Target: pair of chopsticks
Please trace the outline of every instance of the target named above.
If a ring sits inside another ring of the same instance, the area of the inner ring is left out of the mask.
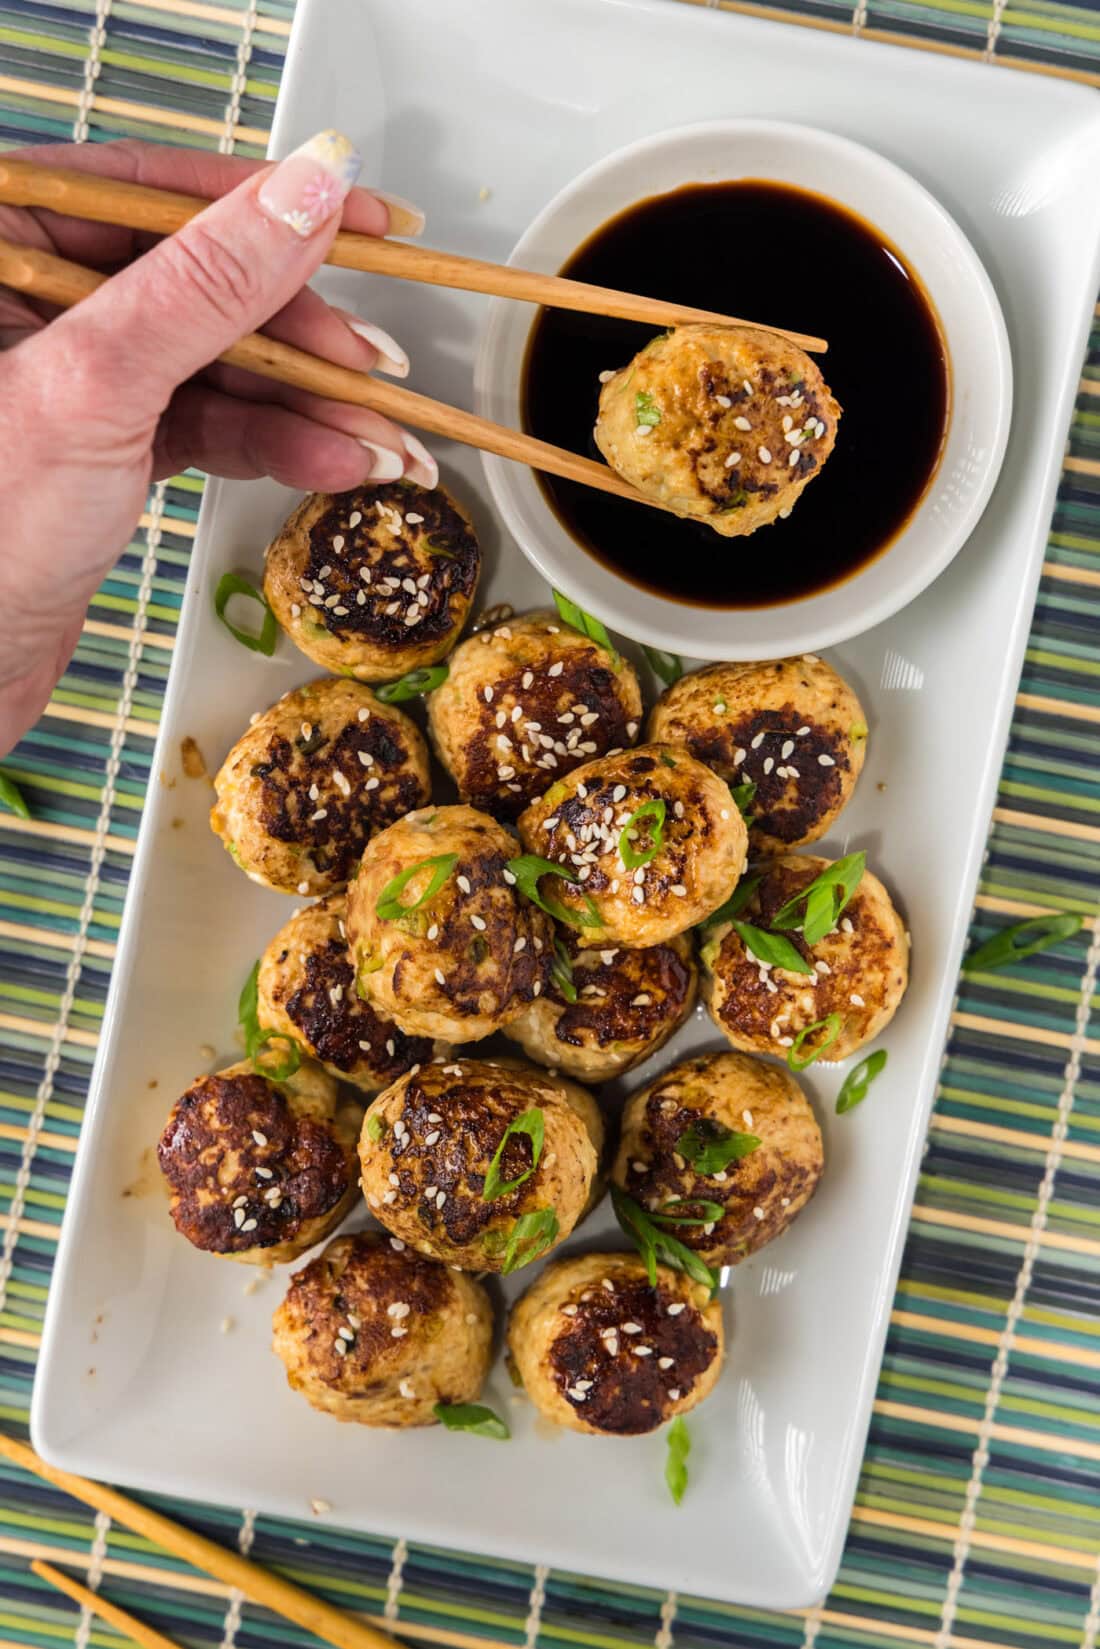
[[[19,1467],[43,1479],[242,1594],[252,1602],[279,1615],[339,1649],[398,1649],[391,1636],[314,1596],[267,1569],[109,1488],[49,1466],[27,1445],[0,1433],[0,1454]],[[179,1649],[169,1639],[48,1564],[35,1561],[32,1570],[148,1649]]]
[[[604,465],[393,384],[335,364],[255,332],[228,350],[220,360],[332,400],[368,407],[396,421],[637,502],[653,503]],[[336,266],[567,309],[669,327],[696,322],[749,326],[761,325],[707,311],[375,237],[341,231],[335,238],[326,262]],[[77,171],[41,166],[31,161],[0,158],[0,203],[50,209],[66,215],[161,234],[173,234],[209,203],[200,199]],[[0,283],[66,309],[90,295],[108,277],[39,250],[0,240]],[[768,328],[809,351],[825,351],[825,339],[773,327]]]

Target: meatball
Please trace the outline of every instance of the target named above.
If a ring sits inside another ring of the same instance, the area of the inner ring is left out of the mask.
[[[641,698],[637,675],[629,662],[545,612],[507,620],[470,638],[455,651],[447,681],[429,696],[429,731],[439,758],[458,786],[460,795],[501,819],[512,820],[555,780],[593,757],[635,742],[641,720]]]
[[[722,1205],[721,1217],[702,1225],[677,1224],[669,1229],[713,1268],[736,1263],[783,1232],[816,1190],[824,1163],[821,1133],[806,1097],[788,1070],[736,1053],[719,1053],[684,1060],[631,1098],[624,1109],[620,1145],[613,1171],[613,1181],[646,1209],[656,1211],[675,1200],[677,1218],[699,1216],[700,1208],[690,1206],[695,1198]],[[733,1156],[733,1150],[750,1146],[745,1155]]]
[[[299,911],[277,933],[262,956],[258,977],[258,1022],[263,1029],[279,1032],[300,1044],[335,1077],[370,1092],[382,1089],[415,1064],[429,1061],[437,1049],[432,1039],[407,1035],[392,1020],[378,1016],[356,991],[344,920],[346,900],[342,892]]]
[[[697,974],[690,940],[685,936],[673,937],[663,944],[642,948],[581,949],[575,933],[563,926],[556,937],[556,954],[570,965],[573,1000],[563,994],[561,980],[553,974],[544,994],[506,1028],[505,1034],[520,1045],[530,1058],[558,1069],[579,1080],[595,1083],[607,1081],[639,1064],[662,1047],[689,1015],[696,996]]]
[[[575,1105],[564,1085],[526,1064],[459,1059],[447,1064],[431,1064],[407,1074],[374,1100],[367,1113],[360,1139],[361,1182],[369,1208],[389,1230],[419,1251],[465,1270],[503,1272],[513,1270],[565,1239],[587,1209],[602,1139],[593,1139],[589,1129],[591,1118]],[[542,1144],[513,1125],[534,1111],[541,1114]],[[484,1192],[502,1186],[487,1201]]]
[[[649,1283],[644,1263],[632,1254],[589,1254],[551,1264],[512,1309],[508,1332],[509,1357],[533,1403],[548,1419],[577,1431],[598,1435],[631,1436],[652,1431],[664,1422],[693,1408],[709,1394],[720,1373],[724,1348],[722,1309],[705,1288],[681,1273],[659,1267],[655,1287]]]
[[[701,954],[704,965],[702,993],[714,1021],[734,1047],[750,1052],[781,1055],[801,1033],[819,1025],[800,1046],[799,1057],[805,1059],[818,1046],[823,1061],[842,1061],[876,1037],[892,1018],[907,987],[909,940],[885,887],[867,870],[834,930],[810,948],[800,932],[784,931],[785,936],[814,971],[804,974],[769,965],[750,954],[735,928],[724,922],[709,934]],[[738,922],[767,930],[782,905],[804,889],[831,864],[826,858],[791,854],[766,863],[761,880],[738,915]],[[834,1015],[840,1031],[826,1047],[830,1027],[822,1023]]]
[[[286,1367],[288,1384],[314,1407],[344,1421],[394,1429],[434,1424],[434,1405],[476,1400],[490,1365],[493,1319],[488,1295],[481,1284],[408,1250],[400,1240],[364,1232],[337,1238],[292,1277],[286,1297],[274,1315],[272,1348]]]
[[[572,880],[549,878],[542,889],[560,908],[553,911],[575,926],[581,946],[625,945],[639,948],[661,944],[709,915],[728,898],[744,867],[747,839],[745,825],[725,783],[680,747],[652,744],[590,762],[556,784],[522,814],[517,826],[528,852],[563,866]]]
[[[458,1043],[476,1041],[502,1027],[542,991],[548,977],[552,940],[551,923],[540,910],[521,897],[504,872],[517,844],[503,827],[471,807],[455,806],[412,814],[374,839],[364,854],[348,896],[346,924],[359,994],[379,1013],[394,1020],[408,1033]]]
[[[754,852],[780,853],[824,836],[850,798],[865,761],[867,728],[864,712],[854,692],[827,663],[811,655],[752,664],[717,664],[681,678],[662,695],[649,716],[649,738],[683,746],[732,784],[752,783],[756,790],[747,806]]]
[[[681,327],[657,337],[602,386],[594,439],[610,465],[643,493],[683,517],[701,520],[724,536],[744,536],[790,512],[806,485],[815,477],[833,449],[840,410],[814,361],[792,342],[768,330],[703,323]]]
[[[288,693],[254,721],[233,747],[214,781],[217,801],[210,815],[212,828],[252,880],[283,892],[318,896],[345,886],[370,836],[430,798],[427,749],[419,730],[403,713],[378,701],[367,687],[348,680],[322,678]]]
[[[278,620],[299,649],[324,668],[368,682],[386,681],[444,658],[453,647],[468,614],[478,584],[481,556],[470,515],[444,488],[426,489],[405,480],[334,495],[310,494],[297,506],[268,548],[263,590]]]
[[[318,1066],[305,1062],[292,1076],[280,1081],[258,1074],[246,1060],[193,1082],[174,1106],[158,1145],[158,1161],[169,1187],[171,1216],[177,1228],[195,1247],[248,1264],[291,1261],[333,1231],[357,1200],[356,1137],[361,1113],[358,1107],[340,1104],[336,1083]]]

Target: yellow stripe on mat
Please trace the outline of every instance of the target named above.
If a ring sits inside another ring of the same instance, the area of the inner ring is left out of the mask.
[[[51,699],[43,712],[43,716],[113,730],[118,723],[117,716],[79,706],[70,705]],[[159,719],[152,721],[142,720],[132,717],[125,717],[122,724],[126,732],[155,740],[159,727]]]
[[[1100,706],[1073,703],[1059,699],[1024,693],[1019,693],[1016,698],[1016,704],[1021,708],[1067,718],[1091,721],[1100,723]]]
[[[996,914],[1031,917],[1053,914],[1049,907],[1024,901],[1010,900],[978,893],[974,901],[976,909],[986,910]]]
[[[174,108],[159,108],[126,100],[95,95],[91,99],[89,111],[115,116],[121,119],[189,131],[217,138],[224,134],[225,120],[186,114]],[[75,109],[81,105],[81,94],[75,90],[4,75],[0,79],[0,92],[41,102],[52,103]],[[238,126],[235,133],[237,140],[266,149],[269,133],[263,129]]]
[[[1100,842],[1100,827],[1085,824],[1048,815],[1040,815],[1004,808],[996,807],[992,816],[995,822],[1091,842]]]
[[[882,1417],[969,1435],[976,1435],[984,1428],[992,1440],[1016,1444],[1024,1448],[1064,1454],[1100,1462],[1100,1443],[1075,1437],[1063,1436],[995,1422],[986,1426],[981,1419],[938,1411],[876,1398],[873,1411]]]
[[[1033,1232],[1031,1225],[995,1220],[914,1203],[911,1218],[930,1224],[980,1235],[1004,1238],[1010,1241],[1023,1244],[1035,1237],[1041,1246],[1084,1255],[1100,1258],[1100,1240],[1074,1236],[1045,1228],[1039,1233]]]
[[[955,1028],[972,1030],[1032,1043],[1055,1047],[1068,1051],[1078,1048],[1083,1052],[1100,1054],[1100,1039],[1080,1037],[1074,1035],[967,1013],[954,1013],[951,1022]]]
[[[39,928],[0,920],[0,937],[27,943],[72,951],[76,944],[76,935],[45,928]],[[109,942],[88,938],[83,941],[82,948],[89,955],[109,960],[115,956],[116,946]]]
[[[4,1029],[46,1041],[50,1040],[55,1034],[58,1028],[57,1021],[49,1022],[0,1013],[0,1030]],[[73,1045],[95,1049],[98,1044],[98,1034],[69,1026],[65,1029],[64,1042]]]
[[[891,1313],[891,1323],[895,1326],[996,1348],[1000,1345],[1004,1330],[985,1328],[907,1311],[896,1310]],[[1100,1351],[1017,1334],[1012,1337],[1012,1349],[1025,1355],[1041,1357],[1078,1366],[1100,1369]]]
[[[940,1130],[1013,1147],[1045,1153],[1051,1146],[1051,1136],[1048,1132],[1034,1133],[942,1114],[938,1111],[933,1114],[932,1126]],[[1059,1147],[1062,1156],[1082,1161],[1100,1163],[1100,1147],[1076,1141],[1066,1140]]]
[[[129,643],[133,640],[134,631],[127,627],[98,620],[86,619],[82,628],[84,633]],[[145,629],[141,636],[142,647],[158,647],[171,651],[175,645],[175,634],[162,634]]]
[[[1075,472],[1100,477],[1100,461],[1069,456],[1064,459],[1063,469]]]
[[[244,13],[224,7],[202,3],[198,0],[141,0],[142,9],[193,18],[202,21],[225,24],[236,29],[241,29]],[[251,19],[251,27],[255,33],[265,33],[289,39],[291,24],[278,19],[257,15]]]
[[[1063,581],[1096,587],[1100,587],[1100,571],[1045,560],[1042,569],[1043,576]],[[1075,461],[1067,459],[1064,464],[1067,469],[1076,468],[1084,469],[1086,465],[1091,465],[1086,472],[1100,475],[1100,464],[1085,460]]]

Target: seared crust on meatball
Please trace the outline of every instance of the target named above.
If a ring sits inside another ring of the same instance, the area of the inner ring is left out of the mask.
[[[698,1197],[723,1206],[724,1214],[706,1225],[675,1225],[674,1234],[713,1268],[736,1263],[765,1245],[787,1228],[815,1191],[824,1166],[822,1137],[809,1103],[791,1073],[739,1053],[707,1054],[680,1062],[630,1099],[623,1112],[621,1140],[612,1180],[647,1210],[655,1211],[676,1200],[678,1217],[700,1213],[689,1205]],[[677,1146],[690,1129],[693,1141],[719,1144],[732,1133],[757,1139],[757,1147],[713,1172],[697,1171]]]
[[[836,1013],[841,1019],[841,1031],[820,1056],[823,1062],[842,1061],[876,1037],[894,1015],[908,983],[909,940],[883,883],[866,870],[851,901],[845,908],[837,928],[811,948],[797,931],[784,934],[815,971],[809,976],[762,964],[750,954],[731,925],[721,924],[708,936],[700,957],[704,964],[701,992],[714,1021],[736,1049],[781,1056],[802,1031]],[[832,862],[821,857],[791,854],[766,863],[763,878],[738,916],[741,922],[766,929],[782,905],[811,883]],[[804,1059],[827,1035],[824,1030],[806,1038],[799,1052]]]
[[[365,852],[348,896],[347,929],[359,994],[379,1012],[412,1033],[458,1043],[480,1040],[518,1015],[544,987],[550,964],[552,932],[548,917],[522,897],[505,876],[506,863],[516,855],[516,843],[504,828],[472,807],[457,806],[413,813],[374,839]],[[395,877],[414,871],[397,896],[406,913],[379,914],[378,904]],[[433,897],[421,905],[436,872],[449,871]]]
[[[369,682],[386,681],[444,658],[453,646],[467,616],[476,591],[482,557],[469,513],[443,488],[427,489],[404,480],[377,486],[366,485],[340,495],[310,494],[298,505],[268,548],[263,590],[279,622],[302,652],[325,668]]]
[[[621,946],[602,949],[581,948],[573,931],[559,925],[555,946],[569,958],[576,1001],[567,1000],[554,973],[542,996],[506,1028],[505,1034],[535,1060],[561,1070],[580,1081],[605,1082],[637,1065],[659,1049],[685,1020],[695,1003],[697,975],[691,942],[685,934],[658,945],[632,949]]]
[[[439,758],[458,786],[461,796],[501,819],[512,820],[556,779],[592,758],[634,742],[641,722],[641,694],[636,673],[627,659],[617,657],[549,612],[534,612],[478,632],[455,650],[447,681],[429,696],[429,732]]]
[[[563,1086],[541,1071],[517,1061],[495,1062],[461,1059],[445,1064],[430,1064],[400,1079],[373,1102],[365,1117],[359,1148],[363,1191],[370,1209],[389,1230],[421,1252],[463,1269],[499,1272],[529,1261],[564,1239],[587,1210],[602,1140],[589,1134],[590,1118]],[[523,1114],[536,1109],[542,1113],[543,1145],[532,1173],[533,1144],[526,1132],[508,1135],[498,1167],[503,1185],[523,1183],[487,1201],[483,1194],[489,1169],[509,1129]],[[508,1249],[517,1220],[552,1209],[557,1227],[548,1219],[547,1241],[520,1243],[510,1256]]]
[[[286,1366],[288,1383],[314,1407],[344,1421],[394,1429],[435,1424],[434,1405],[467,1402],[477,1398],[491,1361],[492,1308],[481,1284],[409,1251],[400,1241],[370,1232],[336,1238],[322,1253],[295,1274],[273,1320],[273,1349]]]
[[[276,1031],[298,1042],[334,1076],[369,1092],[382,1089],[415,1064],[430,1060],[437,1048],[432,1039],[407,1035],[391,1020],[380,1017],[357,993],[346,935],[344,894],[335,894],[296,913],[275,936],[262,956],[259,972],[257,1017],[261,1028]]]
[[[339,1103],[337,1084],[317,1066],[306,1062],[293,1076],[278,1082],[256,1073],[247,1061],[197,1079],[175,1103],[158,1145],[158,1161],[169,1187],[171,1216],[178,1230],[197,1248],[252,1265],[292,1260],[331,1232],[355,1203],[357,1185],[355,1142],[360,1115],[359,1108]]]
[[[746,535],[789,511],[832,452],[841,410],[813,360],[796,345],[770,331],[705,323],[683,326],[654,339],[602,387],[594,436],[603,455],[620,475],[679,515],[701,520],[724,536]]]
[[[556,784],[522,814],[517,826],[528,852],[565,866],[577,881],[549,878],[542,888],[572,914],[580,945],[645,947],[663,943],[709,915],[728,898],[744,866],[747,840],[745,825],[725,783],[680,747],[652,744],[590,762]],[[619,855],[623,841],[633,857],[643,856],[659,842],[648,862],[630,869]]]
[[[369,837],[429,798],[428,748],[414,723],[398,710],[380,703],[366,686],[349,680],[322,678],[288,693],[255,721],[231,749],[214,782],[217,800],[210,816],[212,828],[252,880],[282,892],[319,895],[345,886]]]
[[[531,1399],[546,1418],[577,1431],[606,1436],[634,1436],[654,1430],[665,1421],[694,1408],[712,1389],[720,1372],[724,1350],[722,1307],[704,1288],[681,1273],[658,1268],[656,1287],[649,1284],[644,1264],[637,1256],[617,1253],[587,1255],[550,1264],[512,1310],[508,1332],[509,1357]]]
[[[753,853],[779,853],[820,838],[829,830],[851,796],[863,766],[867,744],[867,722],[856,694],[827,663],[811,655],[751,664],[716,664],[683,677],[664,692],[649,716],[649,738],[682,745],[722,777],[735,784],[753,783],[757,789],[748,805]]]

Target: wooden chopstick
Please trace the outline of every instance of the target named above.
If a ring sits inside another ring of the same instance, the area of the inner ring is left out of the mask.
[[[666,507],[640,493],[607,466],[402,387],[338,365],[256,332],[245,337],[219,357],[221,361],[329,399],[370,408],[392,419],[626,499],[660,509]],[[62,307],[70,307],[92,294],[108,277],[43,251],[0,240],[0,283]]]
[[[30,1563],[31,1572],[48,1582],[78,1604],[104,1619],[124,1635],[148,1649],[181,1649],[176,1642],[147,1625],[121,1608],[46,1562],[35,1560]]]
[[[548,307],[622,318],[664,327],[700,322],[758,327],[773,332],[816,354],[827,351],[827,341],[812,335],[584,283],[343,230],[337,234],[326,261],[334,266],[535,303]],[[67,215],[159,234],[172,234],[210,203],[198,198],[92,174],[5,157],[0,160],[0,203],[48,208]]]
[[[27,1445],[0,1432],[0,1453],[19,1467],[43,1479],[228,1586],[238,1590],[256,1604],[278,1614],[339,1649],[397,1649],[393,1639],[371,1625],[358,1620],[261,1566],[109,1488],[50,1466]]]

